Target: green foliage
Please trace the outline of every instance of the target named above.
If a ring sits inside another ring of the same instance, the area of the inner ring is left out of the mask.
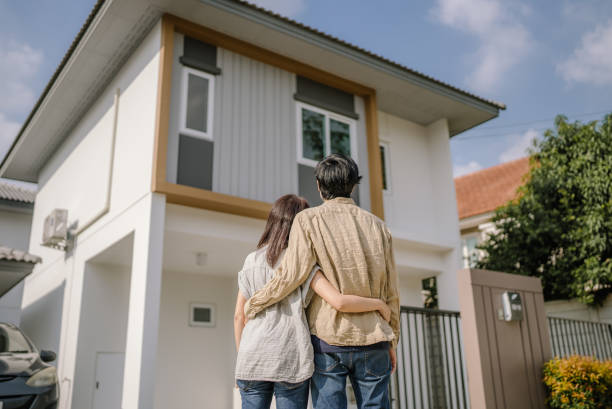
[[[584,124],[579,122],[569,123],[563,115],[556,118],[554,130],[547,130],[541,141],[535,141],[531,152],[531,169],[523,185],[520,189],[518,198],[497,210],[493,220],[498,229],[479,248],[485,251],[485,258],[478,264],[479,268],[540,277],[543,283],[545,299],[565,299],[577,297],[587,304],[598,304],[610,291],[612,283],[612,113],[601,121]]]
[[[550,408],[555,409],[607,409],[612,408],[612,361],[601,362],[596,359],[576,356],[564,359],[556,358],[546,363],[543,368],[544,380],[548,393],[547,402]]]

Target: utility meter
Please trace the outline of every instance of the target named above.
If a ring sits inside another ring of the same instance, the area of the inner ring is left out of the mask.
[[[521,298],[518,292],[505,291],[502,295],[502,308],[500,312],[500,319],[508,322],[511,321],[519,321],[523,319],[523,308]]]

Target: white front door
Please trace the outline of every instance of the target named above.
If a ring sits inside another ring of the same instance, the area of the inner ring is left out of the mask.
[[[94,390],[93,409],[121,409],[123,379],[124,359],[125,354],[122,352],[98,352],[96,358],[96,372]]]

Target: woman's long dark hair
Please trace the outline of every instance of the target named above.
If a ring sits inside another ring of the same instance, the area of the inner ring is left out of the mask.
[[[257,248],[259,249],[268,245],[266,257],[268,263],[271,267],[275,266],[283,250],[287,248],[291,227],[295,217],[299,212],[309,207],[307,200],[294,194],[289,194],[281,197],[275,201],[271,210],[263,233],[259,241]]]

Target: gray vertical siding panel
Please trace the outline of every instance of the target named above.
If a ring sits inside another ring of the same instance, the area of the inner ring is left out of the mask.
[[[295,78],[293,74],[239,55],[227,50],[218,48],[218,64],[222,71],[222,75],[216,77],[215,122],[214,126],[215,158],[214,190],[218,192],[265,201],[274,201],[279,195],[296,192],[296,161],[295,104],[293,97],[295,86]]]

